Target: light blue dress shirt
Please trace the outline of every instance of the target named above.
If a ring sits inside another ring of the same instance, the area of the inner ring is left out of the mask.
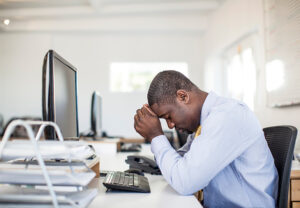
[[[185,146],[178,151],[174,150],[168,141],[166,137],[162,135],[154,138],[151,143],[151,149],[154,155],[164,177],[171,186],[179,193],[183,195],[189,195],[203,189],[204,193],[204,206],[209,207],[275,207],[277,197],[278,181],[278,175],[272,155],[265,140],[263,131],[253,112],[243,103],[235,100],[218,96],[214,93],[210,91],[204,103],[201,114],[201,134],[194,139],[194,134],[190,136]]]

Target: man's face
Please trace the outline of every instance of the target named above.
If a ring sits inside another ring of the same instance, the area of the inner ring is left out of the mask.
[[[179,132],[183,133],[183,132],[191,134],[192,133],[197,129],[199,122],[200,115],[195,115],[191,107],[183,103],[179,102],[176,99],[175,103],[165,104],[159,104],[159,105],[156,103],[151,106],[150,106],[152,110],[159,118],[164,118],[166,121],[169,128],[171,129],[175,127]]]

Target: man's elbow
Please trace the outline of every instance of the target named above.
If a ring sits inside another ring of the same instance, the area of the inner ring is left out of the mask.
[[[192,195],[196,192],[192,190],[191,187],[179,187],[175,188],[174,186],[175,191],[179,194],[185,196]]]
[[[177,194],[178,193],[183,196],[186,196],[194,194],[190,192],[185,190],[177,190]]]
[[[204,188],[205,186],[205,184],[192,183],[190,180],[189,182],[181,183],[177,183],[172,185],[173,189],[179,194],[185,196],[192,195],[198,191]]]

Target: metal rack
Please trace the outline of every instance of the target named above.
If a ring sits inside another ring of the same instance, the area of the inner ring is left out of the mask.
[[[52,203],[55,208],[59,208],[59,206],[56,193],[55,193],[52,182],[51,182],[48,171],[47,171],[45,163],[39,150],[39,147],[38,142],[42,135],[44,130],[46,126],[52,126],[55,130],[56,133],[58,137],[59,142],[63,142],[64,140],[61,132],[57,124],[53,122],[43,121],[33,121],[15,120],[10,123],[5,132],[1,142],[0,145],[0,161],[2,158],[3,151],[4,149],[6,144],[14,130],[17,126],[23,126],[26,130],[28,136],[33,145],[36,158],[41,169],[46,182],[47,188],[48,186],[49,193],[52,199]],[[35,137],[32,127],[34,125],[40,125],[38,132]],[[70,202],[70,204],[77,207],[77,205]],[[71,164],[71,157],[69,157],[69,161]],[[72,167],[71,165],[70,167],[72,172],[73,172]]]

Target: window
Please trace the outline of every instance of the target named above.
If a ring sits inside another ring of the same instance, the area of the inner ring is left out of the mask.
[[[285,67],[283,61],[282,61],[278,59],[271,61],[266,64],[266,83],[267,91],[270,92],[277,90],[281,87],[283,86],[285,79]]]
[[[228,95],[232,97],[243,101],[248,105],[250,109],[254,110],[254,101],[256,89],[256,69],[255,62],[253,54],[253,49],[250,47],[245,47],[243,50],[240,45],[234,48],[237,48],[236,53],[228,52],[225,57],[225,67],[227,79],[226,78],[227,87],[227,91]]]
[[[146,91],[149,87],[150,83],[157,73],[164,70],[175,70],[180,72],[187,76],[188,76],[188,67],[187,63],[183,62],[124,62],[119,62],[117,63],[111,63],[110,68],[110,90],[113,92],[129,92]]]

